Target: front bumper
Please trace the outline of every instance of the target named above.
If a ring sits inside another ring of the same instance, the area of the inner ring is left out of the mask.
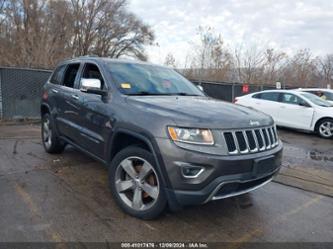
[[[262,186],[272,180],[273,176],[278,173],[281,164],[282,152],[282,142],[280,141],[278,146],[273,149],[258,153],[233,156],[216,156],[208,154],[186,150],[178,147],[169,140],[165,139],[161,139],[157,141],[169,180],[171,186],[166,190],[169,198],[169,202],[173,202],[172,205],[181,206],[202,204],[212,200],[217,200],[246,193]],[[180,165],[183,163],[189,165],[204,167],[204,172],[195,178],[183,178]]]

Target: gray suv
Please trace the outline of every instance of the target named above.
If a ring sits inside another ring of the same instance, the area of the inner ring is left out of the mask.
[[[208,97],[192,83],[170,68],[140,62],[116,60],[96,57],[81,57],[60,63],[43,88],[41,107],[43,146],[48,153],[61,153],[68,143],[108,166],[109,186],[115,200],[124,211],[131,215],[144,219],[156,218],[168,205],[171,210],[177,210],[183,206],[200,204],[246,193],[268,183],[279,170],[282,156],[282,144],[277,135],[276,127],[271,117],[254,110]]]

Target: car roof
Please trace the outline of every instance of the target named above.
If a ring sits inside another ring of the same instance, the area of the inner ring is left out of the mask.
[[[271,90],[266,90],[255,92],[248,95],[251,95],[259,93],[263,93],[276,92],[281,93],[282,91],[282,93],[286,92],[299,94],[301,92],[293,89],[273,89]]]
[[[106,57],[90,56],[82,56],[78,57],[62,61],[60,64],[66,64],[78,62],[93,62],[100,63],[98,62],[109,63],[127,63],[134,64],[149,65],[161,67],[168,68],[167,66],[160,65],[147,62],[133,59],[118,59]]]
[[[273,89],[271,90],[265,90],[252,93],[246,95],[240,96],[238,97],[251,97],[256,94],[265,93],[277,92],[278,93],[292,93],[298,96],[300,96],[301,92],[301,91],[293,89]]]
[[[323,88],[299,88],[295,90],[300,91],[324,91],[333,92],[333,89]]]

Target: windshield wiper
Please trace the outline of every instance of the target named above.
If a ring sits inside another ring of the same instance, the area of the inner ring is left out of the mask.
[[[187,93],[183,92],[175,93],[157,93],[145,91],[138,91],[140,92],[132,93],[128,93],[127,95],[136,96],[140,96],[157,95],[172,96],[176,95],[183,96],[199,96],[201,95]]]
[[[125,95],[137,96],[141,96],[156,95],[169,95],[165,93],[156,93],[145,91],[141,91],[134,93],[129,93]]]
[[[178,92],[180,93],[170,93],[170,95],[174,95],[185,96],[202,96],[200,95],[187,93],[183,92]]]

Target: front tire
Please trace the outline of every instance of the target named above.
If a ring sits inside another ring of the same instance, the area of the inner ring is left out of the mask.
[[[54,126],[53,121],[50,114],[48,113],[47,113],[42,116],[42,125],[41,130],[42,140],[43,146],[46,152],[53,154],[57,154],[63,152],[64,149],[66,145],[65,144],[57,135],[54,129]]]
[[[333,119],[327,118],[318,122],[317,126],[316,127],[316,131],[319,135],[320,136],[324,138],[328,139],[333,137]]]
[[[120,151],[113,159],[109,168],[109,183],[110,189],[114,198],[123,211],[138,218],[145,219],[153,219],[159,216],[165,209],[167,201],[161,177],[156,167],[155,157],[148,151],[136,146],[131,146]]]

